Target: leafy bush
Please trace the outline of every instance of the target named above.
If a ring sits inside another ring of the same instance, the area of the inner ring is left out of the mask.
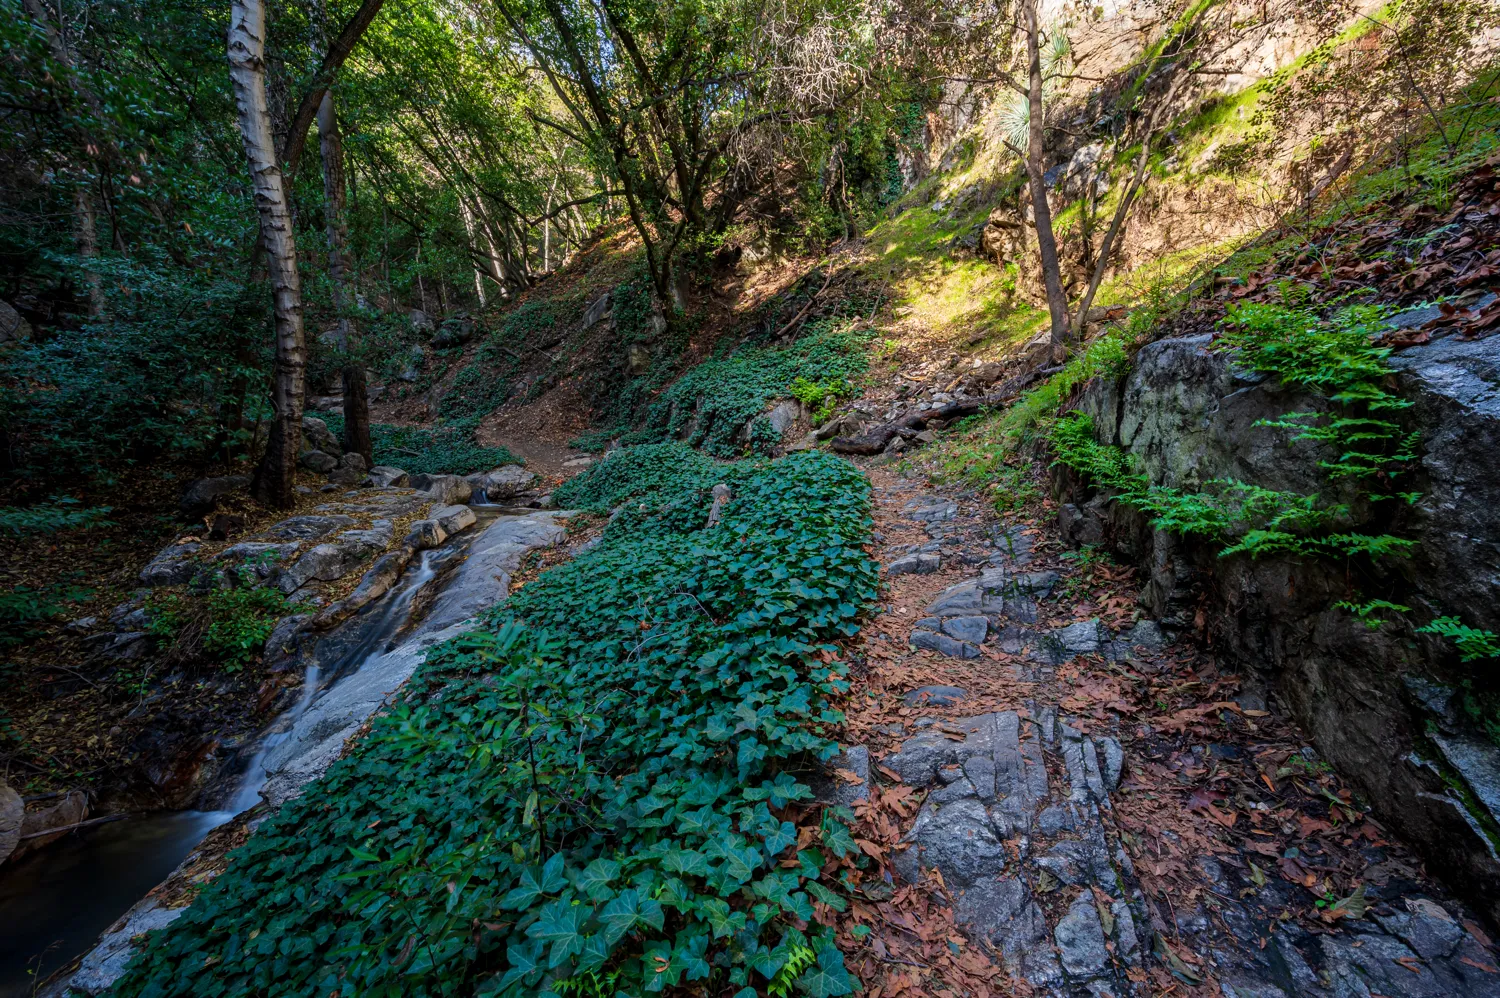
[[[1115,499],[1150,516],[1153,526],[1185,536],[1198,536],[1224,543],[1220,557],[1243,553],[1258,557],[1280,554],[1337,557],[1365,554],[1373,557],[1408,553],[1414,542],[1389,535],[1368,535],[1334,530],[1349,519],[1348,506],[1325,503],[1320,497],[1273,491],[1237,480],[1216,480],[1206,483],[1204,492],[1194,493],[1151,483],[1122,449],[1096,442],[1092,419],[1080,412],[1057,422],[1051,438],[1057,462],[1083,474],[1112,493]]]
[[[171,657],[178,659],[211,659],[225,672],[233,673],[245,668],[256,658],[273,631],[276,621],[288,612],[287,600],[279,591],[264,586],[214,590],[204,595],[184,595],[170,592],[154,594],[147,600],[148,632],[169,645]]]
[[[822,454],[797,454],[774,463],[716,467],[735,493],[721,526],[704,529],[707,499],[665,467],[653,472],[663,506],[697,501],[691,519],[643,517],[525,587],[478,629],[434,650],[403,698],[322,780],[267,821],[183,916],[146,945],[115,989],[117,995],[327,994],[434,995],[636,994],[684,988],[749,995],[757,989],[832,998],[856,988],[814,902],[843,909],[843,882],[862,861],[847,827],[832,811],[804,810],[810,791],[793,776],[796,769],[837,749],[820,729],[841,720],[826,698],[847,688],[833,642],[855,633],[857,613],[876,591],[877,574],[862,550],[870,529],[867,483],[851,466]],[[625,495],[621,469],[673,463],[679,452],[665,448],[590,470],[579,490],[602,506]]]
[[[58,618],[64,613],[66,603],[87,599],[94,591],[90,589],[71,585],[57,584],[38,589],[24,585],[17,585],[0,594],[0,648],[22,644],[36,633],[36,625]]]
[[[111,263],[109,277],[130,289],[111,296],[107,318],[74,330],[59,330],[47,340],[25,342],[7,351],[0,360],[0,426],[9,437],[15,470],[31,480],[56,480],[72,474],[106,475],[110,468],[160,457],[198,459],[209,457],[238,431],[225,423],[237,394],[241,405],[260,405],[258,388],[269,362],[269,294],[264,287],[183,270]]]
[[[112,525],[106,518],[112,507],[80,508],[79,500],[65,496],[54,496],[47,502],[28,507],[0,507],[0,533],[7,533],[16,538],[55,533],[66,530],[87,529]]]

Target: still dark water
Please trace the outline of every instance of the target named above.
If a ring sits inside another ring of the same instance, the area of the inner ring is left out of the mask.
[[[233,815],[223,812],[158,813],[106,824],[74,834],[14,864],[0,866],[0,998],[26,998],[35,983],[92,947],[99,934],[169,875],[210,830]]]

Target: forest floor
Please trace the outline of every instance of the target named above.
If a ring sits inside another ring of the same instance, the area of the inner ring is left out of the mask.
[[[1425,874],[1417,857],[1387,836],[1274,701],[1219,665],[1191,636],[1161,644],[1139,629],[1134,571],[1093,553],[1068,551],[1056,528],[1056,504],[1044,498],[1044,469],[1034,466],[1036,498],[1017,514],[1001,517],[987,498],[968,488],[933,483],[933,467],[912,461],[871,466],[878,557],[887,573],[881,599],[857,641],[844,742],[871,751],[870,799],[857,806],[859,845],[887,870],[918,874],[854,902],[840,937],[871,998],[905,995],[1073,994],[1087,983],[1099,993],[1202,995],[1243,992],[1321,994],[1336,981],[1365,981],[1361,994],[1500,994],[1500,959],[1475,919]],[[1006,601],[1015,623],[977,647],[978,657],[960,658],[912,645],[914,626],[945,591],[1020,573],[1057,573],[1030,608]],[[1021,758],[1008,760],[1019,789],[1026,765],[1044,760],[1045,772],[1008,836],[963,822],[975,795],[991,809],[1005,809],[1007,760],[980,729],[989,717],[1003,729],[1009,711]],[[913,550],[939,555],[936,572],[889,574]],[[1063,636],[1067,647],[1039,656],[1047,632]],[[1078,626],[1105,639],[1091,651]],[[973,766],[975,745],[996,768]],[[1126,650],[1126,633],[1152,638]],[[981,781],[997,778],[993,797]],[[1111,762],[1108,743],[1124,750]]]

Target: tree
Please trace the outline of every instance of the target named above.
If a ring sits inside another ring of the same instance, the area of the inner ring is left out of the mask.
[[[336,110],[334,89],[325,88],[319,102],[317,116],[323,173],[325,225],[328,248],[328,268],[337,320],[337,345],[347,356],[353,345],[354,328],[346,313],[352,304],[348,283],[349,257],[343,144]],[[370,424],[367,386],[363,367],[356,359],[347,359],[341,370],[344,424],[342,445],[345,451],[359,453],[368,466],[374,463]],[[322,3],[317,8],[316,52],[325,46]]]
[[[273,413],[267,449],[255,476],[254,491],[258,499],[280,509],[294,506],[295,469],[300,445],[306,359],[301,290],[293,225],[273,136],[265,86],[265,62],[266,14],[263,0],[233,0],[228,35],[228,58],[241,131],[259,217],[261,238],[273,291],[276,348],[271,397]]]
[[[1021,0],[1017,28],[1025,42],[1025,83],[1019,82],[1012,74],[1001,72],[1000,79],[1019,99],[1012,120],[1025,126],[1025,149],[1007,139],[1006,146],[1022,160],[1026,172],[1050,321],[1050,356],[1053,363],[1065,361],[1070,343],[1082,339],[1090,306],[1111,263],[1130,211],[1144,183],[1154,142],[1184,82],[1203,70],[1204,59],[1191,53],[1201,40],[1203,19],[1215,5],[1211,0],[1191,0],[1166,27],[1162,40],[1151,48],[1124,96],[1126,116],[1140,124],[1133,134],[1140,146],[1099,249],[1092,256],[1089,281],[1075,308],[1070,306],[1063,279],[1045,177],[1046,165],[1045,101],[1049,83],[1065,75],[1068,46],[1056,28],[1050,32],[1040,23],[1037,0]],[[1157,77],[1159,72],[1166,74],[1165,87]]]

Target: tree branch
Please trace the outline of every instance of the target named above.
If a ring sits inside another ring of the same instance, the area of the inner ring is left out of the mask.
[[[382,7],[384,0],[363,0],[359,9],[351,20],[343,27],[330,47],[301,102],[286,135],[280,155],[285,177],[289,179],[295,172],[306,142],[306,137],[324,95],[336,74]]]

